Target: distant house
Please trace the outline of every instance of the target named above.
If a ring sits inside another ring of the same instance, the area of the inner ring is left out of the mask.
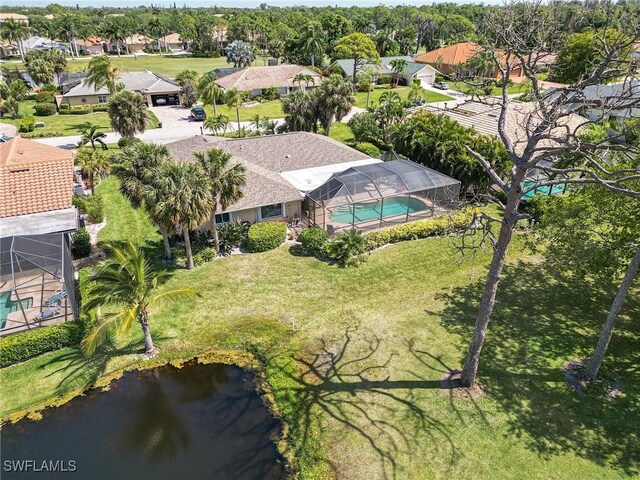
[[[216,83],[226,91],[234,88],[240,91],[249,91],[255,96],[262,95],[264,89],[275,87],[281,95],[286,95],[302,88],[311,88],[318,87],[321,83],[321,76],[311,69],[298,65],[277,65],[279,66],[257,67],[248,67],[228,72],[220,78],[216,78]],[[308,86],[302,81],[302,86],[293,80],[299,74],[310,75],[313,80]]]
[[[84,40],[80,39],[76,41],[77,48],[81,54],[83,53],[92,55],[96,55],[104,53],[108,50],[108,42],[97,36],[91,36]]]
[[[122,84],[126,90],[137,92],[144,96],[148,106],[176,105],[180,103],[180,96],[181,87],[170,79],[150,71],[141,71],[139,72],[123,72],[116,80],[116,84]],[[75,86],[69,86],[67,91],[62,95],[60,103],[72,105],[95,104],[107,103],[109,99],[109,91],[105,86],[97,90],[92,86],[86,85],[84,79],[77,79]]]
[[[0,145],[0,241],[0,274],[2,278],[0,285],[0,336],[41,327],[75,318],[77,312],[75,272],[70,252],[71,234],[78,228],[78,213],[72,202],[73,174],[73,152],[15,137]]]
[[[0,57],[6,58],[7,57],[19,57],[20,53],[19,49],[16,45],[8,43],[0,43]]]
[[[427,64],[446,75],[450,76],[461,75],[473,75],[476,73],[467,67],[467,62],[475,56],[483,52],[483,47],[478,44],[470,42],[463,42],[452,45],[436,49],[414,57],[414,60],[419,63]],[[490,66],[483,76],[495,78],[501,78],[501,71],[495,66]],[[522,71],[521,67],[512,69],[511,76],[522,76]],[[497,52],[499,56],[501,52]]]
[[[171,33],[160,38],[160,45],[161,49],[167,50],[183,50],[185,46],[183,41],[182,43],[179,33]]]
[[[0,23],[10,19],[22,24],[26,25],[30,24],[27,16],[22,14],[12,13],[0,13]]]
[[[109,53],[117,53],[118,49],[118,43],[120,48],[120,53],[124,53],[127,49],[131,53],[141,52],[147,48],[155,45],[155,41],[149,37],[139,34],[135,34],[125,38],[124,42],[110,42],[107,48]]]
[[[372,70],[374,73],[373,83],[380,83],[381,78],[393,79],[395,74],[391,63],[395,60],[405,60],[408,64],[400,76],[399,84],[407,85],[416,80],[420,81],[424,85],[434,85],[437,72],[432,66],[416,62],[411,56],[391,56],[389,57],[381,57],[379,63],[364,63],[362,66],[363,69],[367,68]],[[353,74],[354,63],[353,59],[338,59],[330,67],[331,71],[338,70],[348,78],[352,78]]]
[[[37,36],[33,36],[22,41],[23,47],[25,52],[32,51],[47,51],[56,50],[60,51],[64,53],[69,53],[69,46],[46,37]]]

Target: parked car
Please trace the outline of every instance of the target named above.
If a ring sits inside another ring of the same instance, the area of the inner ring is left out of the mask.
[[[434,87],[442,90],[448,90],[448,88],[449,88],[447,83],[443,81],[439,82],[434,83]]]
[[[191,116],[194,121],[203,121],[207,118],[206,113],[204,109],[200,107],[195,107],[191,109]]]
[[[420,99],[416,98],[417,99],[412,99],[411,102],[412,106],[422,106],[426,104],[426,102],[424,99]]]

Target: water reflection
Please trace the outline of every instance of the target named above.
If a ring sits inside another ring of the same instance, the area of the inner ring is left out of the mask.
[[[277,422],[269,416],[260,398],[255,394],[253,377],[237,367],[191,363],[180,369],[169,366],[143,372],[130,373],[113,383],[108,393],[92,391],[58,408],[48,410],[40,422],[22,421],[15,425],[4,426],[2,433],[2,460],[74,460],[77,465],[77,473],[9,472],[3,470],[2,478],[67,478],[75,474],[76,478],[109,479],[115,478],[158,479],[197,478],[225,479],[230,478],[260,479],[283,478],[283,469],[271,438],[278,428]]]

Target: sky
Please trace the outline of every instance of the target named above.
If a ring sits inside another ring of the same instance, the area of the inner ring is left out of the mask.
[[[447,0],[270,0],[197,0],[193,1],[175,0],[176,5],[180,7],[185,3],[191,7],[209,7],[213,6],[226,7],[249,8],[257,7],[263,2],[269,5],[282,7],[295,5],[316,6],[373,6],[381,4],[390,6],[399,5],[424,5]],[[2,0],[1,3],[5,6],[14,6],[41,7],[53,3],[68,6],[79,5],[83,7],[91,6],[96,7],[104,6],[119,7],[147,5],[173,6],[174,1],[114,0]],[[500,3],[500,0],[487,0],[483,1],[477,0],[448,0],[458,4],[471,3],[480,3],[491,4]]]

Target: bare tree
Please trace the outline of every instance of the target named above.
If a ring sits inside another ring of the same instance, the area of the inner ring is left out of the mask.
[[[607,2],[583,8],[583,22],[589,24],[589,17],[601,15],[599,25],[592,27],[599,54],[588,72],[571,85],[549,91],[536,76],[540,62],[549,51],[555,51],[563,37],[562,31],[566,26],[562,4],[547,4],[537,0],[513,2],[503,8],[488,13],[481,30],[483,48],[492,54],[495,66],[499,72],[502,92],[499,98],[481,100],[499,105],[497,123],[499,135],[506,148],[513,166],[504,179],[483,155],[467,147],[468,152],[481,163],[495,184],[497,194],[491,198],[500,205],[504,213],[501,219],[482,214],[474,223],[475,228],[497,222],[500,226],[498,237],[484,236],[493,240],[493,254],[475,322],[475,328],[459,382],[464,386],[473,386],[476,380],[480,357],[512,235],[518,222],[530,218],[518,209],[522,197],[536,188],[561,184],[579,184],[594,183],[640,200],[640,192],[631,187],[640,177],[640,165],[622,169],[611,168],[607,162],[612,151],[638,155],[634,148],[611,137],[596,141],[586,140],[582,134],[589,127],[614,113],[637,107],[637,66],[625,56],[630,46],[639,39],[640,26],[637,18],[615,9]],[[516,103],[509,97],[508,84],[519,68],[530,83],[532,102]],[[591,95],[590,91],[607,81],[617,78],[625,79],[614,95]],[[545,173],[547,179],[525,189],[526,178],[534,171]],[[577,105],[592,112],[589,119],[572,113]]]

